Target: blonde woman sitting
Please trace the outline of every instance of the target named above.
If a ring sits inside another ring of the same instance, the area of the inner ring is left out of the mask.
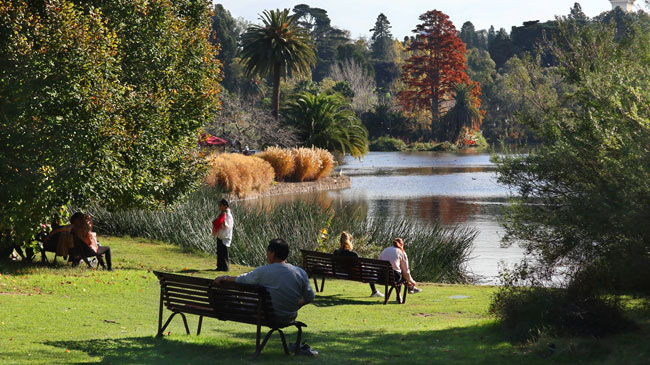
[[[340,235],[340,247],[333,252],[333,255],[338,256],[359,257],[358,253],[353,250],[353,246],[352,242],[353,238],[351,234],[345,231]],[[372,291],[371,297],[383,297],[384,295],[379,292],[376,288],[374,283],[369,283],[370,287]]]

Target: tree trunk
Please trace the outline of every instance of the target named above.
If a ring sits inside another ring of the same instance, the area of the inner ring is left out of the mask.
[[[273,88],[272,103],[273,109],[272,113],[274,118],[279,122],[279,113],[280,91],[280,78],[281,64],[277,62],[273,67]]]

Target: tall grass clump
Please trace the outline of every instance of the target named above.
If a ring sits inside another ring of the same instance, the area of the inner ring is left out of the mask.
[[[334,158],[332,154],[328,151],[324,149],[319,148],[315,148],[315,151],[319,158],[321,162],[321,168],[316,177],[317,180],[321,180],[319,179],[330,176],[333,171],[335,166],[334,162]]]
[[[329,151],[319,148],[296,148],[290,149],[275,147],[270,147],[257,156],[270,163],[275,172],[276,181],[293,181],[298,182],[318,180],[330,175],[334,169],[334,157]]]
[[[267,206],[260,208],[242,201],[231,204],[235,225],[233,233],[233,243],[229,251],[232,262],[243,265],[254,266],[264,265],[266,248],[269,240],[273,238],[284,238],[291,246],[290,263],[300,265],[300,249],[317,250],[330,253],[337,247],[340,233],[345,230],[353,234],[355,249],[363,257],[376,258],[383,248],[389,246],[395,237],[402,237],[407,244],[406,249],[410,259],[412,272],[415,280],[456,283],[465,283],[473,280],[467,270],[467,264],[476,232],[472,230],[445,227],[440,225],[420,225],[410,218],[376,219],[367,216],[363,210],[347,206],[339,208],[325,207],[316,202],[296,202]],[[216,240],[211,235],[211,222],[218,214],[218,203],[220,196],[212,189],[207,187],[195,193],[182,203],[162,211],[151,211],[135,210],[112,212],[99,208],[91,209],[97,231],[106,234],[149,238],[172,243],[189,250],[198,250],[216,254]]]
[[[275,173],[275,177],[276,181],[284,181],[289,178],[290,178],[294,170],[294,158],[291,149],[282,148],[276,146],[270,147],[256,156],[270,163]]]
[[[210,169],[205,181],[208,186],[215,188],[217,186],[225,192],[234,194],[239,197],[244,197],[254,191],[264,191],[272,184],[274,176],[274,171],[272,166],[266,161],[254,156],[247,156],[240,154],[235,154],[223,153],[225,154],[210,155],[207,159]]]
[[[299,182],[315,180],[321,170],[322,164],[318,154],[316,153],[314,149],[306,148],[297,148],[292,150],[292,153],[294,157],[294,167],[293,180]]]

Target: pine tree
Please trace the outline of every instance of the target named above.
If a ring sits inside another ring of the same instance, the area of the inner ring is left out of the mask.
[[[390,31],[391,26],[386,16],[382,13],[380,13],[377,18],[374,28],[370,29],[372,33],[371,40],[371,47],[373,58],[380,60],[388,60],[392,58],[391,55],[393,37]]]

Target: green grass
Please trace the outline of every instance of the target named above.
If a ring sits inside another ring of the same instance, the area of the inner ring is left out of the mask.
[[[584,338],[544,339],[536,344],[516,345],[507,342],[487,310],[494,287],[454,285],[422,284],[423,293],[408,296],[406,305],[396,305],[393,300],[385,307],[379,299],[369,297],[369,287],[363,283],[326,280],[324,292],[318,294],[314,303],[301,309],[298,319],[308,324],[303,338],[321,354],[315,359],[284,357],[278,335],[274,335],[258,360],[252,359],[255,343],[255,326],[205,318],[201,335],[195,335],[198,317],[187,316],[193,335],[185,336],[181,318],[176,318],[168,328],[169,336],[156,340],[159,296],[159,284],[151,270],[164,270],[208,277],[214,277],[215,258],[204,254],[184,252],[176,246],[129,238],[101,237],[101,242],[112,248],[116,272],[95,271],[84,267],[72,268],[59,262],[57,266],[4,263],[0,267],[0,364],[111,363],[115,364],[276,363],[280,361],[339,364],[344,363],[487,363],[543,364],[548,363],[632,363],[647,364],[650,359],[650,326],[646,309],[638,308],[630,312],[640,322],[641,330],[600,340]],[[243,273],[251,268],[234,265],[231,274]],[[295,330],[287,329],[288,341],[295,340]],[[548,342],[556,344],[554,354],[548,350]],[[460,299],[449,298],[457,295],[468,296]]]

